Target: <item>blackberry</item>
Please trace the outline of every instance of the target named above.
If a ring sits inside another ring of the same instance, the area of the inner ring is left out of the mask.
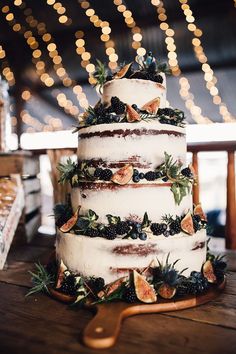
[[[106,77],[106,81],[110,81],[114,78],[113,77],[112,75],[109,75]]]
[[[101,174],[100,180],[101,179],[106,181],[110,181],[111,178],[113,174],[111,170],[109,169],[104,169]]]
[[[154,81],[161,84],[163,83],[163,77],[160,75],[155,75],[154,78],[153,82]]]
[[[191,282],[186,279],[185,281],[181,282],[181,283],[177,288],[177,293],[175,293],[179,296],[193,295],[197,294],[197,288],[195,283]]]
[[[120,221],[122,222],[118,222],[116,226],[116,231],[118,235],[122,235],[127,234],[130,230],[130,228],[127,222],[125,221]]]
[[[106,108],[106,114],[109,114],[113,112],[113,110],[112,106],[108,106],[110,107]]]
[[[226,273],[227,263],[222,260],[220,260],[216,259],[216,260],[212,262],[213,267],[215,276],[216,276],[218,282],[221,283],[224,279]]]
[[[98,237],[100,234],[99,230],[97,229],[92,228],[88,228],[86,231],[86,235],[90,237]]]
[[[166,237],[169,237],[170,236],[170,232],[171,231],[168,230],[164,231],[163,235]]]
[[[154,235],[160,235],[164,233],[167,229],[167,225],[163,223],[152,223],[150,227],[150,228]]]
[[[68,275],[64,280],[62,283],[61,287],[58,289],[63,293],[68,295],[72,295],[72,296],[76,294],[76,292],[75,277],[72,275]]]
[[[97,293],[98,292],[100,291],[104,288],[105,284],[104,279],[100,277],[99,277],[97,278],[96,278],[94,282],[94,286]]]
[[[147,77],[146,73],[140,71],[136,71],[136,72],[132,74],[131,78],[141,79],[146,80],[147,78]]]
[[[133,303],[137,301],[137,297],[135,291],[136,290],[132,287],[127,287],[125,290],[124,294],[123,297],[124,295],[124,300],[130,303]]]
[[[198,219],[195,218],[195,216],[192,217],[194,230],[196,232],[200,230],[201,229],[201,225],[198,220]]]
[[[126,105],[122,102],[120,101],[118,97],[115,96],[111,98],[111,102],[112,108],[113,108],[115,113],[118,114],[123,114],[125,111]]]
[[[190,280],[195,286],[195,293],[198,294],[199,294],[205,291],[208,287],[208,283],[207,279],[203,276],[201,272],[191,272],[190,276]]]
[[[158,114],[162,115],[162,114],[167,116],[171,116],[173,112],[174,111],[170,108],[161,108],[163,109],[159,108],[158,113]]]
[[[186,177],[191,178],[193,177],[193,175],[189,167],[187,167],[181,170],[181,174]]]
[[[96,178],[100,178],[102,174],[103,170],[102,168],[96,168],[94,173],[94,177]]]
[[[150,172],[145,173],[145,176],[146,180],[150,181],[154,181],[156,178],[156,173],[152,171],[148,171]]]
[[[114,240],[116,237],[116,226],[114,225],[109,225],[111,226],[107,226],[104,231],[105,237],[110,240]]]
[[[171,222],[169,226],[171,232],[171,230],[173,230],[175,234],[179,234],[181,232],[181,228],[180,223],[178,220],[175,220]]]
[[[106,109],[104,105],[102,104],[99,105],[94,109],[95,113],[98,117],[103,116],[107,115],[106,114]]]

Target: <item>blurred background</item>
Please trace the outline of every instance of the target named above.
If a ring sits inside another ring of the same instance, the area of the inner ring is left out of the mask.
[[[6,111],[6,131],[5,151],[13,151],[19,148],[30,151],[35,164],[35,157],[41,166],[29,175],[31,180],[40,179],[40,186],[34,187],[29,193],[38,197],[26,214],[26,223],[38,216],[34,229],[40,228],[41,232],[54,233],[54,220],[47,215],[52,214],[53,200],[53,181],[55,182],[55,164],[62,156],[55,153],[55,149],[66,148],[76,149],[77,137],[71,134],[72,127],[78,124],[78,117],[89,105],[94,105],[98,99],[92,75],[94,71],[97,59],[107,64],[111,70],[115,70],[120,63],[132,61],[136,55],[145,55],[146,51],[151,50],[156,58],[169,63],[173,75],[167,78],[167,96],[169,105],[184,111],[187,118],[188,161],[191,161],[193,152],[197,156],[200,191],[200,199],[209,219],[209,233],[223,238],[225,233],[226,215],[231,221],[235,210],[235,167],[233,162],[229,165],[229,153],[234,155],[236,131],[235,81],[236,77],[236,0],[219,1],[209,0],[202,1],[192,0],[113,0],[94,1],[72,0],[68,1],[44,0],[2,0],[0,6],[0,54],[1,90]],[[9,101],[7,97],[7,84],[9,88]]]

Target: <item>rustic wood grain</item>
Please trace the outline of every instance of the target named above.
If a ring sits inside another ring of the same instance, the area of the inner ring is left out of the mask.
[[[152,354],[157,353],[168,354],[172,353],[177,354],[183,353],[190,354],[200,353],[211,354],[232,354],[236,352],[236,272],[231,272],[225,291],[220,297],[209,303],[195,308],[159,314],[149,314],[134,316],[124,320],[118,340],[114,347],[104,350],[96,350],[85,347],[82,343],[82,332],[93,316],[90,311],[69,306],[42,294],[26,297],[30,284],[30,276],[27,271],[33,269],[33,261],[42,260],[54,250],[54,238],[50,236],[37,237],[30,245],[11,251],[8,261],[8,269],[0,272],[0,354],[16,354],[20,353],[29,354],[72,354],[76,353],[85,354],[101,353],[106,354],[135,354],[140,351],[146,354]],[[230,252],[231,269],[235,269],[235,253]]]
[[[208,354],[223,353],[235,353],[236,347],[235,330],[215,325],[206,324],[159,314],[140,315],[125,320],[116,346],[107,350],[98,351],[84,347],[81,343],[81,334],[84,328],[92,317],[90,311],[80,310],[73,310],[69,307],[42,295],[25,298],[25,288],[16,286],[0,284],[0,341],[2,354],[33,353],[39,354],[48,353],[101,353],[108,354],[124,353],[131,354],[141,350],[146,354],[159,352],[163,354],[178,353],[204,353]]]

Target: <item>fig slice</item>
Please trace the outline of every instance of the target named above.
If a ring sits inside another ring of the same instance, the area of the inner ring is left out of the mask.
[[[195,207],[193,213],[195,215],[201,216],[200,217],[202,221],[207,221],[207,219],[206,215],[203,210],[201,205],[200,203],[196,206]]]
[[[171,287],[170,285],[164,283],[159,287],[158,292],[158,293],[162,298],[167,299],[169,299],[173,298],[176,293],[176,289],[175,287]]]
[[[115,79],[120,79],[124,77],[131,67],[132,63],[132,62],[128,64],[127,64],[118,71],[114,76]]]
[[[148,303],[153,303],[157,301],[157,297],[156,293],[154,289],[147,281],[144,276],[141,275],[136,271],[134,269],[133,273],[135,292],[137,297],[141,302]]]
[[[58,270],[57,278],[56,287],[55,287],[56,289],[60,288],[65,277],[65,276],[64,272],[68,269],[67,268],[62,260],[61,259],[60,264]]]
[[[192,217],[190,211],[189,211],[182,220],[181,223],[181,229],[186,233],[190,235],[193,235],[194,233],[194,229]]]
[[[113,282],[106,285],[104,289],[100,291],[97,295],[100,299],[101,298],[107,297],[116,291],[127,279],[127,277],[122,277]]]
[[[141,110],[147,111],[148,113],[152,114],[156,114],[160,105],[160,98],[158,97],[148,102],[143,106],[142,106]]]
[[[64,224],[59,228],[60,231],[64,233],[69,232],[75,225],[78,219],[79,214],[80,206],[79,206],[73,216]]]
[[[214,271],[212,263],[210,260],[207,260],[204,264],[202,270],[204,276],[208,281],[209,283],[213,283],[213,284],[217,283],[217,279],[214,273]]]
[[[131,106],[127,104],[126,107],[126,113],[127,121],[129,122],[140,121],[141,119],[141,118],[138,112]]]
[[[128,183],[131,179],[133,175],[133,167],[131,164],[127,164],[121,168],[116,172],[113,175],[111,179],[111,181],[115,183],[120,185],[124,185]]]

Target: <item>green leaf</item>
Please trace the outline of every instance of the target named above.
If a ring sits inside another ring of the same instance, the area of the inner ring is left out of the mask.
[[[149,220],[147,212],[145,212],[142,222],[141,226],[143,230],[144,229],[147,228],[151,223],[151,221]]]
[[[93,210],[89,209],[88,213],[88,217],[90,221],[94,221],[98,219],[98,216]]]
[[[110,224],[114,224],[115,226],[119,221],[120,223],[120,217],[114,216],[110,214],[107,214],[106,216],[108,220],[109,225]]]

